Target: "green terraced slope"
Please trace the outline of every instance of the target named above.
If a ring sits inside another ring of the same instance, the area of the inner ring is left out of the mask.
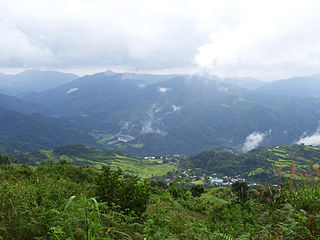
[[[85,145],[77,144],[75,145],[66,145],[50,150],[40,150],[24,153],[18,156],[19,161],[30,164],[35,165],[50,161],[57,163],[63,161],[81,166],[88,165],[98,169],[102,168],[102,166],[110,165],[114,168],[120,167],[125,173],[137,175],[142,178],[150,178],[154,176],[162,176],[167,174],[167,173],[176,169],[177,168],[169,164],[161,163],[162,159],[146,159],[139,157],[133,157],[125,155],[121,155],[109,150],[101,150]]]
[[[279,146],[264,147],[253,150],[245,154],[239,154],[228,152],[220,152],[213,150],[205,150],[195,155],[188,157],[183,164],[188,167],[198,169],[208,174],[216,173],[219,176],[234,176],[239,175],[245,179],[258,181],[266,183],[278,182],[278,169],[280,172],[282,177],[291,177],[290,168],[291,164],[295,162],[295,178],[301,178],[301,175],[310,174],[320,174],[320,148],[318,147],[301,145],[277,145]],[[313,172],[310,165],[312,163]]]
[[[281,175],[284,177],[290,177],[290,167],[293,162],[295,163],[295,170],[296,168],[295,176],[300,178],[300,174],[304,171],[309,173],[311,170],[310,164],[312,163],[314,169],[318,169],[320,165],[320,148],[315,146],[295,145],[278,145],[280,146],[265,147],[247,154],[249,156],[254,154],[256,159],[261,159],[263,158],[267,160],[262,164],[258,164],[268,173],[274,172],[273,165],[277,169],[281,169]]]

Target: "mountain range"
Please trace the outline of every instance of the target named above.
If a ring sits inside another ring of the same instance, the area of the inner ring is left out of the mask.
[[[224,79],[206,74],[198,75],[159,75],[124,73],[115,73],[111,71],[104,72],[77,78],[55,87],[39,92],[30,92],[26,94],[21,94],[16,97],[0,95],[5,101],[1,101],[0,107],[7,110],[18,112],[27,116],[44,119],[64,119],[72,129],[76,129],[87,137],[74,135],[73,143],[89,143],[98,147],[115,149],[127,153],[138,155],[163,154],[191,154],[210,146],[220,150],[227,149],[234,151],[248,151],[260,145],[293,144],[304,136],[313,134],[317,129],[320,116],[320,97],[320,89],[317,88],[319,76],[314,76],[281,80],[268,83],[251,78],[232,78]],[[39,147],[36,137],[29,146]],[[52,148],[54,144],[41,144],[44,149]],[[53,142],[57,145],[67,143],[57,139]],[[27,115],[36,112],[40,114]]]
[[[22,95],[34,92],[39,92],[44,91],[48,89],[54,88],[69,81],[75,80],[78,76],[74,74],[59,72],[55,71],[31,70],[27,70],[17,74],[6,74],[0,73],[0,93],[12,95],[17,95],[22,94]]]

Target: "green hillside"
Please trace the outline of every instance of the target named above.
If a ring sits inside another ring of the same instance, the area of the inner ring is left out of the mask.
[[[96,149],[97,148],[79,144],[72,144],[59,147],[52,150],[41,150],[33,151],[21,154],[18,157],[19,161],[27,164],[36,165],[49,161],[56,162],[65,162],[80,166],[89,165],[97,169],[101,169],[104,166],[110,165],[113,169],[119,167],[126,173],[137,175],[143,178],[149,178],[155,176],[160,176],[165,175],[169,172],[177,168],[169,164],[163,164],[161,159],[147,159],[118,154],[112,151]]]
[[[248,157],[254,156],[256,160],[255,163],[266,171],[266,173],[270,173],[277,169],[281,170],[281,176],[286,177],[291,177],[290,170],[292,163],[294,163],[295,167],[298,171],[295,172],[295,177],[299,177],[302,173],[310,171],[310,164],[312,164],[314,169],[318,169],[320,161],[320,149],[319,147],[299,145],[279,145],[281,146],[266,147],[253,151],[248,154]],[[249,176],[255,176],[255,171],[249,173]],[[261,159],[264,158],[265,160],[263,163],[258,160]]]
[[[221,176],[232,176],[239,175],[244,178],[249,180],[260,181],[266,183],[278,182],[279,174],[281,178],[286,178],[291,177],[291,168],[294,167],[294,172],[292,176],[297,179],[302,178],[313,172],[310,169],[310,163],[315,170],[319,169],[320,157],[320,148],[311,146],[299,145],[278,145],[280,146],[264,147],[253,150],[245,154],[238,154],[230,152],[220,152],[210,149],[202,151],[185,159],[183,163],[184,166],[200,169],[207,174],[211,174],[215,173]]]
[[[318,170],[320,161],[320,148],[318,147],[299,145],[278,145],[280,146],[264,147],[256,149],[244,154],[217,151],[213,149],[207,149],[202,151],[197,154],[181,159],[179,169],[192,168],[199,176],[203,174],[210,176],[214,174],[221,177],[226,176],[232,177],[237,176],[244,178],[248,181],[260,182],[268,185],[279,181],[278,171],[281,178],[287,178],[291,177],[291,169],[294,163],[295,172],[293,176],[297,179],[304,178],[306,174],[310,174],[310,163],[312,163],[313,168]],[[136,174],[143,178],[149,178],[155,176],[163,176],[177,168],[167,163],[163,163],[161,159],[147,159],[120,154],[110,150],[103,150],[80,144],[71,144],[62,146],[49,150],[39,150],[23,153],[17,156],[19,162],[35,165],[50,161],[55,162],[65,162],[80,166],[89,165],[99,170],[104,166],[110,165],[114,169],[119,167],[129,174]]]
[[[205,148],[212,146],[220,150],[227,148],[241,150],[246,139],[253,132],[263,133],[271,130],[270,134],[265,137],[260,145],[267,145],[290,144],[297,141],[304,132],[311,134],[317,129],[320,114],[318,110],[320,105],[320,98],[310,97],[261,94],[253,90],[243,89],[236,86],[235,81],[225,81],[213,76],[200,76],[170,75],[166,76],[148,75],[139,75],[129,76],[124,73],[105,72],[82,77],[50,90],[25,96],[24,99],[38,104],[45,104],[45,110],[40,113],[57,116],[62,116],[83,127],[97,139],[96,146],[111,147],[116,150],[132,155],[171,154],[193,154]],[[66,143],[59,142],[53,147]]]
[[[59,145],[76,143],[89,144],[94,144],[95,142],[94,138],[90,135],[82,128],[65,118],[53,117],[48,117],[35,113],[31,115],[24,114],[6,109],[0,107],[0,143],[16,151],[30,151],[36,149],[50,149]],[[5,153],[9,152],[1,151]]]
[[[313,176],[310,181],[295,182],[290,180],[282,182],[280,188],[264,187],[252,189],[244,182],[236,182],[229,187],[207,188],[178,183],[178,178],[172,178],[170,187],[162,180],[147,180],[141,181],[135,176],[127,176],[119,170],[114,171],[108,167],[104,167],[101,172],[91,168],[62,163],[54,164],[49,163],[31,167],[25,164],[12,164],[7,156],[0,156],[0,181],[2,185],[0,189],[0,239],[13,240],[46,239],[109,240],[113,239],[122,240],[139,240],[144,239],[161,240],[165,239],[184,240],[241,240],[270,239],[275,240],[292,239],[315,240],[320,238],[320,184]],[[79,155],[95,150],[91,148],[82,148],[78,147],[71,148],[64,147],[60,150],[72,151],[77,150],[83,151]]]

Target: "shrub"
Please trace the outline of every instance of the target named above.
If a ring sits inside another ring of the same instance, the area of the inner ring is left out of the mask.
[[[204,189],[203,187],[199,185],[194,185],[196,186],[192,186],[191,190],[190,190],[192,194],[192,196],[196,197],[200,197],[203,192],[204,194]]]
[[[149,202],[151,191],[151,187],[147,181],[140,181],[137,176],[123,176],[121,168],[115,171],[111,170],[110,166],[104,166],[101,173],[96,177],[96,183],[95,192],[100,201],[105,202],[109,207],[118,206],[123,211],[127,213],[133,212],[140,215],[145,211]]]

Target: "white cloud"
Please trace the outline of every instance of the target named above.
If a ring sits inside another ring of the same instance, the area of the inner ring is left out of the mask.
[[[249,6],[248,11],[239,20],[236,25],[230,26],[223,24],[210,34],[210,42],[199,47],[195,60],[199,65],[220,76],[227,76],[231,75],[242,76],[250,75],[261,78],[278,78],[288,76],[306,74],[311,74],[319,72],[320,62],[320,26],[319,22],[320,10],[320,2],[315,0],[299,1],[271,1],[240,1],[237,3]]]
[[[71,94],[71,93],[79,90],[79,88],[73,88],[69,89],[66,93],[67,94]]]
[[[160,127],[162,118],[157,116],[156,115],[161,112],[161,107],[157,107],[159,106],[157,104],[153,104],[150,110],[148,110],[146,114],[146,118],[144,122],[141,130],[141,134],[158,134],[162,136],[166,135],[167,133],[158,128]]]
[[[200,38],[204,39],[207,34],[197,35],[197,24],[188,5],[181,1],[140,1],[136,2],[128,1],[76,0],[65,1],[37,0],[24,1],[20,0],[3,0],[0,4],[0,25],[1,39],[0,52],[2,57],[0,63],[3,67],[8,66],[53,66],[60,67],[66,65],[70,67],[87,66],[104,66],[109,65],[130,67],[134,69],[140,69],[181,67],[191,64]],[[183,4],[186,8],[180,8]]]
[[[224,76],[242,76],[247,75],[264,78],[278,78],[290,75],[312,74],[319,71],[320,67],[320,2],[316,0],[284,0],[280,1],[230,0],[165,0],[161,1],[151,0],[128,1],[94,0],[52,0],[1,0],[0,5],[0,67],[5,68],[18,68],[35,67],[80,69],[84,67],[93,69],[113,66],[130,70],[181,69],[185,71],[198,66],[208,68],[212,73]]]
[[[174,112],[176,112],[179,111],[177,112],[181,111],[181,106],[172,105],[173,111]]]
[[[249,135],[247,136],[243,145],[242,151],[247,152],[254,149],[255,148],[263,141],[265,137],[271,134],[271,129],[268,131],[263,133],[257,132],[253,132]]]
[[[310,136],[305,136],[306,134],[304,133],[297,142],[297,144],[303,144],[308,145],[319,146],[320,144],[320,126],[319,126],[316,131],[315,133]]]
[[[166,93],[171,90],[171,89],[163,87],[159,87],[158,90],[160,93]]]

